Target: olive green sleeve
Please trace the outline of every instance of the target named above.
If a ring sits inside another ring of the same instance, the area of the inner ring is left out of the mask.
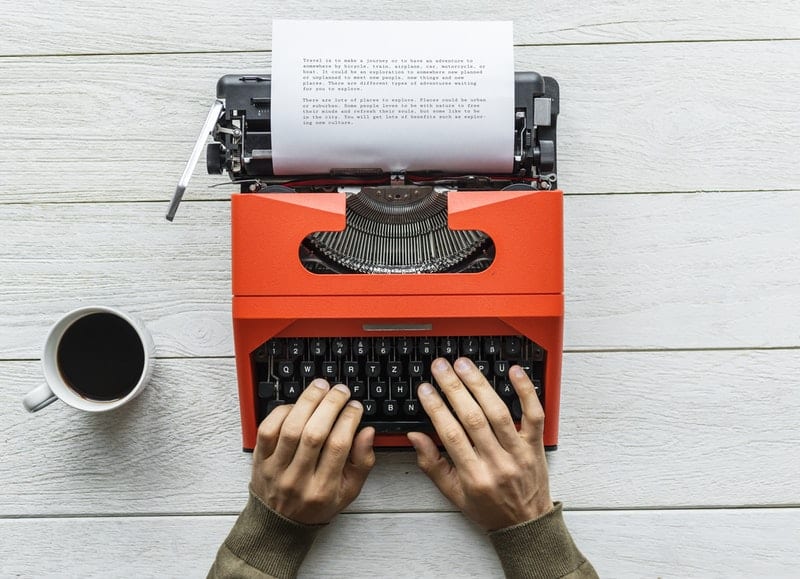
[[[537,519],[489,533],[490,539],[500,559],[506,577],[513,579],[554,579],[558,578],[579,579],[596,579],[598,576],[593,567],[580,552],[575,545],[563,519],[561,503],[555,503],[554,508],[551,512]]]
[[[234,577],[246,579],[287,578],[295,577],[318,532],[324,525],[305,525],[287,519],[270,508],[251,492],[246,506],[219,550],[215,561],[208,574],[208,579],[217,579]]]

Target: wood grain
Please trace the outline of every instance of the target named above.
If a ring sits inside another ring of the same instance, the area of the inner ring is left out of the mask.
[[[795,426],[800,415],[800,358],[795,350],[775,351],[573,353],[565,356],[559,450],[549,455],[553,496],[572,508],[610,508],[797,504],[800,496],[800,433]],[[3,362],[0,371],[0,457],[0,516],[35,515],[194,513],[238,512],[245,500],[251,456],[241,452],[235,379],[232,359],[158,359],[151,387],[131,404],[109,415],[87,415],[58,403],[32,416],[22,409],[21,397],[41,381],[39,365],[33,362]],[[449,511],[453,509],[416,467],[413,452],[381,452],[377,466],[351,510],[355,512]]]
[[[577,544],[602,577],[628,578],[655,577],[793,577],[799,561],[796,546],[800,540],[800,509],[747,509],[743,510],[700,510],[605,512],[565,512],[566,521]],[[234,516],[173,517],[138,517],[38,519],[0,519],[0,571],[3,576],[162,577],[199,577],[205,574],[234,520]],[[301,569],[300,577],[384,577],[391,568],[391,577],[502,577],[499,562],[488,540],[458,514],[344,514],[322,532]]]
[[[566,349],[720,348],[725,347],[800,347],[800,286],[796,283],[800,276],[800,197],[796,192],[766,193],[749,192],[717,194],[570,196],[565,199]],[[0,359],[38,359],[48,328],[65,312],[84,304],[116,305],[143,319],[153,333],[159,356],[231,356],[229,202],[207,203],[185,203],[175,223],[164,221],[165,204],[145,203],[0,205],[5,242],[0,245],[0,327]]]
[[[796,66],[798,42],[664,43],[646,45],[521,47],[516,50],[516,69],[534,69],[558,78],[562,88],[559,127],[559,185],[569,193],[648,192],[790,189],[800,189],[800,150],[795,145],[800,137],[800,110],[796,105],[796,87],[800,85],[800,68]],[[228,54],[153,55],[7,59],[2,62],[5,87],[0,97],[0,146],[6,152],[0,159],[0,202],[169,200],[214,96],[215,81],[224,73],[269,71],[269,53]],[[186,199],[225,198],[231,189],[226,177],[204,176],[201,163]],[[20,118],[36,127],[22,136]],[[225,186],[207,190],[214,182]]]
[[[526,2],[340,2],[176,0],[172,3],[42,0],[30,5],[4,2],[0,34],[0,410],[0,576],[163,577],[203,576],[246,497],[251,456],[241,452],[230,322],[230,251],[227,177],[210,178],[200,166],[174,224],[163,221],[164,212],[222,74],[270,71],[272,18],[358,19],[512,19],[515,25],[515,66],[555,76],[562,86],[559,126],[559,184],[568,194],[565,203],[566,326],[560,448],[548,456],[553,496],[567,505],[566,517],[576,541],[604,577],[795,577],[800,566],[800,309],[800,212],[799,3],[790,0]],[[412,452],[383,452],[360,498],[325,532],[302,569],[304,577],[500,576],[499,564],[486,539],[446,502],[416,467]],[[134,403],[110,415],[88,416],[59,403],[33,416],[24,412],[20,397],[42,381],[38,358],[47,329],[64,311],[89,303],[115,304],[146,320],[159,349],[153,383]]]
[[[439,3],[416,0],[400,3],[357,0],[344,4],[331,0],[309,3],[296,0],[259,2],[256,6],[244,0],[230,0],[224,4],[208,0],[178,0],[167,5],[95,0],[77,3],[64,0],[45,0],[30,10],[11,9],[4,11],[4,22],[0,23],[0,56],[15,55],[141,52],[244,51],[271,49],[271,19],[450,20],[464,18],[472,20],[514,20],[516,44],[647,42],[683,40],[717,40],[797,37],[800,13],[795,2],[784,0],[775,2],[735,0],[723,3],[706,0],[663,3],[652,0],[639,2],[635,5],[595,0],[580,2],[573,0],[545,5],[511,0],[499,0],[490,4],[461,0]]]

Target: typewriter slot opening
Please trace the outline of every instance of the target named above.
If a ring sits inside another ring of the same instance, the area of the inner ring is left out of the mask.
[[[346,227],[341,231],[321,231],[313,233],[304,239],[299,249],[300,261],[308,271],[317,274],[346,274],[475,273],[483,271],[491,265],[495,256],[495,242],[485,233],[478,230],[451,230],[448,226],[447,193],[423,186],[395,186],[391,187],[364,187],[359,193],[349,195],[346,204]]]

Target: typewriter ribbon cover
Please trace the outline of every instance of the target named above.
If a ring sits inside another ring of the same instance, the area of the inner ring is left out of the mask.
[[[233,327],[244,450],[254,448],[259,421],[277,404],[291,403],[314,375],[346,384],[365,407],[364,423],[377,427],[376,447],[409,447],[404,431],[424,429],[427,420],[414,395],[420,380],[430,381],[429,363],[436,357],[469,356],[479,365],[518,421],[520,408],[505,373],[512,362],[522,365],[532,378],[545,410],[544,446],[552,450],[558,443],[563,317],[563,198],[556,186],[555,130],[559,103],[558,82],[533,72],[514,72],[511,23],[445,22],[274,22],[272,75],[225,75],[217,84],[217,99],[193,153],[195,162],[210,132],[213,140],[206,148],[209,173],[226,172],[242,191],[231,196]]]

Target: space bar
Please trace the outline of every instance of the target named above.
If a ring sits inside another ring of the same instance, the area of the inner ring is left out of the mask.
[[[373,426],[377,433],[403,433],[415,431],[428,432],[433,432],[433,425],[427,420],[414,421],[404,420],[378,420],[362,419],[361,424],[362,427]]]

